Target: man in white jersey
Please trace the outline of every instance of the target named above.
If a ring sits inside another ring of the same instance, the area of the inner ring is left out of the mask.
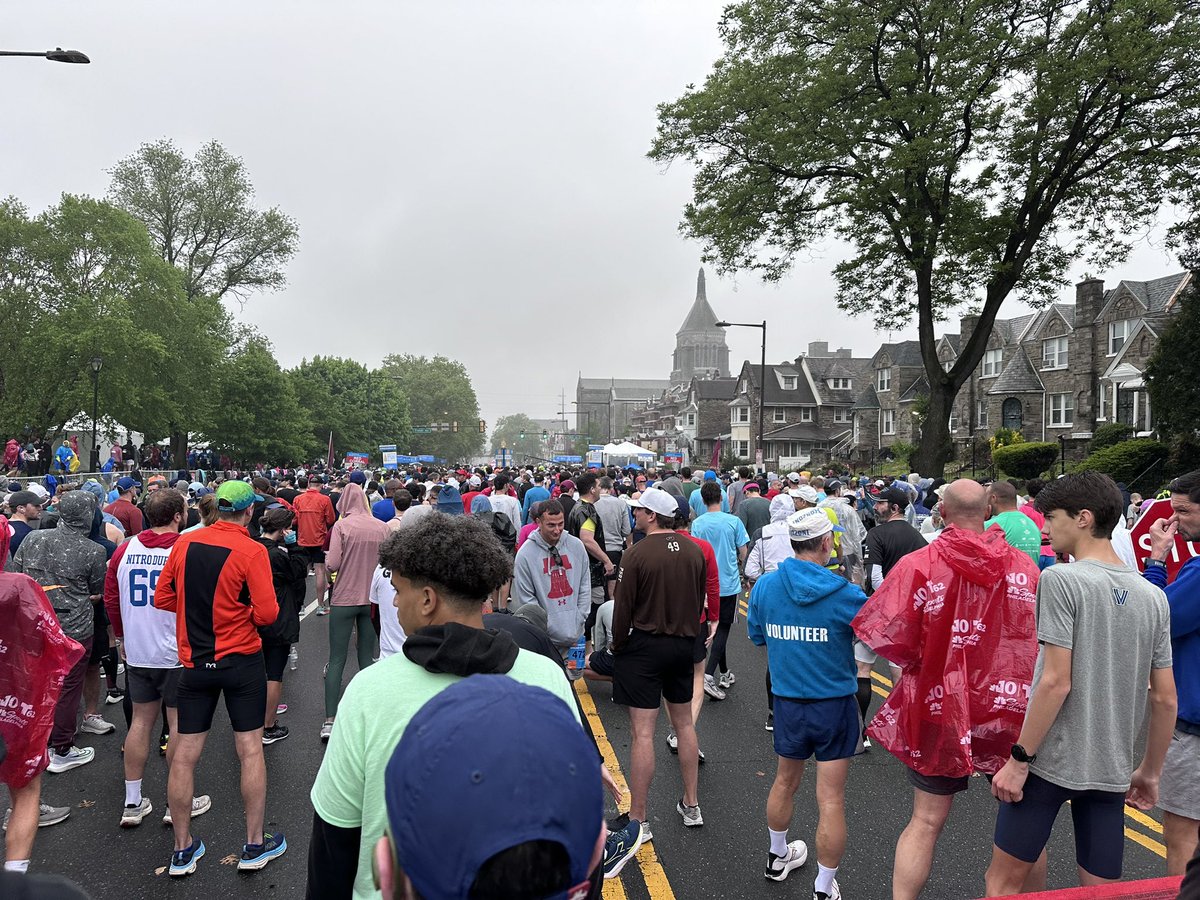
[[[177,716],[177,687],[182,668],[178,658],[175,614],[154,608],[153,597],[158,577],[188,515],[184,498],[176,491],[161,490],[148,496],[144,512],[148,529],[122,543],[109,561],[105,584],[104,600],[126,669],[128,690],[134,709],[124,748],[124,764],[126,797],[120,826],[135,827],[154,809],[149,799],[142,796],[142,781],[153,728],[158,716],[160,703],[164,703],[170,734],[175,735]],[[192,816],[203,814],[211,808],[211,799],[204,795],[193,799]],[[175,741],[166,746],[169,766]],[[170,823],[169,811],[163,821]]]

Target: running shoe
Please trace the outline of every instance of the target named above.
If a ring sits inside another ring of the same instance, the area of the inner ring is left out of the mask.
[[[320,731],[320,740],[324,743],[329,741],[333,727],[333,722],[326,722],[322,724]]]
[[[777,855],[768,851],[768,860],[765,872],[765,878],[776,881],[784,881],[790,872],[803,866],[807,860],[808,852],[805,842],[801,840],[796,840],[788,843],[786,853],[782,855]]]
[[[769,712],[764,726],[766,731],[770,732],[774,732],[774,717],[773,712]]]
[[[143,797],[139,805],[132,805],[128,804],[124,806],[120,823],[120,827],[125,828],[131,828],[140,825],[145,816],[149,815],[154,810],[151,802],[148,798]]]
[[[60,823],[70,816],[70,807],[57,808],[41,802],[39,809],[38,828],[45,827]],[[12,811],[10,807],[6,812],[3,819],[3,830],[7,832]]]
[[[245,844],[237,867],[239,871],[254,871],[263,869],[271,860],[283,855],[287,849],[287,842],[282,832],[272,833],[264,833],[264,840],[262,844]]]
[[[62,773],[92,762],[95,756],[95,749],[90,747],[82,748],[72,746],[66,753],[60,754],[52,750],[50,754],[50,762],[47,768],[52,773]]]
[[[719,701],[726,699],[726,693],[717,683],[711,675],[705,675],[704,686],[704,690],[707,695],[712,698]]]
[[[192,805],[191,818],[195,818],[208,812],[212,806],[211,798],[207,795],[200,795],[193,798]],[[173,823],[169,804],[163,816],[163,825],[172,825]]]
[[[648,822],[641,822],[641,843],[643,844],[648,843],[653,841],[653,836],[651,832],[651,828]]]
[[[678,754],[678,739],[676,734],[673,730],[669,730],[666,739],[666,743],[670,751],[674,754]]]
[[[813,900],[841,900],[841,895],[839,886],[836,880],[831,883],[830,892],[823,892],[814,890]]]
[[[161,734],[159,740],[159,751],[160,755],[165,757],[169,740],[169,734]]]
[[[325,616],[329,614],[329,609],[324,606],[318,606],[315,611],[315,615],[320,616]]]
[[[99,714],[90,714],[84,716],[80,726],[80,731],[91,734],[102,735],[115,731],[115,725],[102,718]]]
[[[705,755],[702,750],[698,748],[698,762],[703,765],[706,761]]]
[[[124,700],[125,692],[118,688],[111,688],[107,690],[106,701],[105,699],[106,704],[115,704],[120,703]]]
[[[278,703],[276,710],[277,715],[285,714],[288,710],[288,704],[284,703]]]
[[[677,811],[682,817],[684,825],[688,827],[695,827],[704,825],[699,805],[693,806],[686,806],[682,799],[677,803]]]
[[[605,843],[603,859],[603,877],[607,879],[614,878],[618,876],[626,863],[636,854],[638,848],[643,841],[641,824],[636,820],[631,819],[625,827],[608,835]]]
[[[192,844],[186,849],[173,851],[168,874],[173,877],[183,877],[191,874],[196,871],[198,861],[205,855],[205,846],[200,838],[194,838]]]
[[[262,739],[263,745],[269,745],[281,740],[286,739],[289,735],[289,729],[285,726],[277,724],[275,727],[264,729]]]
[[[726,690],[734,685],[736,681],[736,677],[731,670],[720,675],[718,683],[721,688]]]

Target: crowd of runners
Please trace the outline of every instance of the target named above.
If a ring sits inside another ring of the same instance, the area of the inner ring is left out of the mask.
[[[327,744],[312,792],[307,893],[310,898],[595,897],[652,836],[649,822],[657,721],[664,705],[680,779],[669,801],[681,829],[702,829],[703,704],[723,701],[738,679],[728,664],[740,602],[747,602],[746,637],[766,651],[763,717],[779,762],[765,806],[765,878],[781,882],[808,864],[814,900],[841,898],[838,867],[852,848],[844,791],[855,757],[881,748],[901,761],[914,793],[910,821],[897,823],[893,872],[846,890],[860,897],[916,898],[930,878],[936,844],[956,796],[982,774],[998,802],[991,860],[980,860],[980,892],[996,897],[1044,888],[1047,838],[1068,802],[1082,885],[1121,878],[1125,806],[1162,809],[1168,874],[1187,874],[1180,897],[1200,898],[1200,862],[1194,862],[1200,818],[1200,562],[1173,568],[1177,537],[1200,541],[1200,471],[1175,479],[1166,490],[1174,514],[1149,526],[1150,558],[1139,567],[1128,530],[1146,505],[1100,473],[1024,482],[865,477],[845,472],[420,468],[387,472],[271,469],[150,475],[120,467],[93,480],[64,473],[7,482],[0,532],[0,778],[10,795],[0,896],[87,896],[31,866],[37,828],[63,823],[71,809],[54,805],[54,775],[91,764],[96,748],[76,745],[77,734],[108,735],[123,714],[124,810],[113,828],[141,826],[166,790],[161,819],[172,828],[169,875],[193,875],[207,852],[196,820],[214,808],[193,777],[222,699],[239,764],[246,837],[236,867],[254,872],[288,851],[285,834],[263,830],[269,765],[263,747],[291,738]],[[606,823],[604,792],[621,801],[621,790],[603,761],[572,681],[606,682],[629,715],[628,813]],[[322,720],[286,725],[286,685],[310,588],[329,629]],[[793,804],[812,758],[819,821],[793,824]],[[156,750],[168,760],[168,783],[142,790],[147,760]],[[896,687],[871,717],[872,673],[888,671]],[[342,689],[352,641],[357,667]]]

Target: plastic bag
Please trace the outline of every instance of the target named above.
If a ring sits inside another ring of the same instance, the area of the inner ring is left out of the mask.
[[[1009,546],[998,526],[980,534],[949,526],[929,547],[903,557],[851,623],[858,637],[876,652],[905,670],[867,730],[869,735],[909,767],[922,774],[956,777],[976,772],[995,773],[1003,766],[1020,731],[1029,699],[1037,649],[1035,607],[1038,570],[1028,555]]]
[[[7,747],[7,755],[0,767],[0,781],[15,789],[26,786],[47,765],[47,743],[53,723],[55,709],[65,676],[84,653],[82,645],[64,635],[46,594],[34,580],[22,574],[0,573],[0,733]]]

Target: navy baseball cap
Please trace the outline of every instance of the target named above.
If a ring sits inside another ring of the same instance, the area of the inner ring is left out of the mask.
[[[603,827],[603,791],[597,754],[567,703],[550,692],[501,675],[474,675],[448,686],[425,704],[409,722],[385,769],[384,790],[390,834],[399,864],[421,897],[466,898],[481,866],[494,855],[526,842],[546,840],[562,844],[570,860],[570,887],[555,898],[586,897],[593,854]],[[518,748],[537,747],[536,759],[528,759]],[[488,746],[486,754],[469,749]]]
[[[133,478],[125,475],[116,482],[116,489],[120,492],[126,492],[135,487],[141,487],[141,483]]]
[[[362,485],[366,483],[367,477],[365,473],[361,470],[355,469],[349,476],[349,481],[355,484]]]

